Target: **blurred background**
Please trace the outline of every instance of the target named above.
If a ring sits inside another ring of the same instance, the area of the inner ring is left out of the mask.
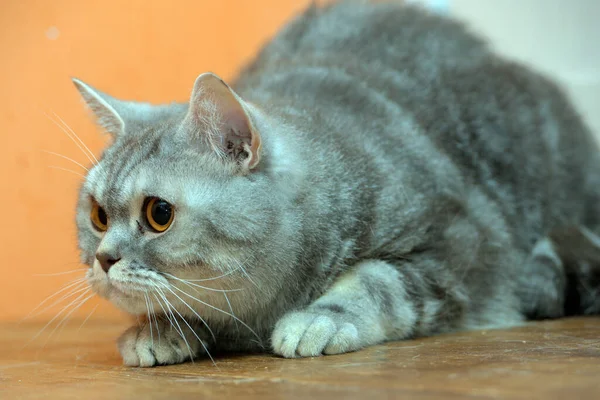
[[[186,101],[196,76],[205,71],[212,71],[231,81],[236,72],[283,23],[311,2],[307,0],[191,0],[170,2],[154,0],[2,0],[0,4],[0,131],[2,138],[0,153],[0,186],[4,192],[0,199],[0,255],[0,320],[20,320],[65,283],[82,275],[78,261],[74,220],[75,203],[83,169],[60,157],[43,151],[65,155],[84,165],[91,163],[61,129],[63,120],[97,156],[106,142],[89,118],[69,77],[76,76],[117,97],[154,102]],[[561,82],[596,133],[600,131],[600,0],[412,0],[466,21],[476,31],[486,36],[500,52],[530,64]],[[122,318],[121,314],[101,300],[94,299],[77,314],[85,317],[99,304],[94,317]],[[54,307],[34,317],[49,319],[61,308]]]

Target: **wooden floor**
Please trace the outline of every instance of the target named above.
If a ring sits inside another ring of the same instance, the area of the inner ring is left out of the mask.
[[[512,330],[474,332],[392,343],[350,354],[309,359],[287,360],[272,356],[233,356],[217,359],[216,367],[209,361],[200,361],[192,364],[144,369],[122,367],[113,341],[124,327],[111,323],[89,322],[80,329],[80,323],[73,322],[42,348],[47,338],[42,336],[23,347],[41,328],[42,324],[0,324],[0,399],[152,399],[156,398],[183,399],[312,399],[457,399],[600,399],[600,318],[582,318],[558,321],[543,322]]]

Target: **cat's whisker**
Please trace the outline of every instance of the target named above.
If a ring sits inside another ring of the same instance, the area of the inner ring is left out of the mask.
[[[61,154],[54,152],[46,150],[42,150],[43,152],[57,156],[67,160],[82,168],[86,171],[89,172],[89,170],[87,167],[71,158]]]
[[[57,166],[51,165],[50,164],[49,168],[66,171],[79,176],[83,178],[85,178],[85,175],[82,174],[72,170],[65,168]]]
[[[192,333],[197,339],[204,349],[206,353],[211,360],[214,366],[215,365],[216,367],[216,363],[214,359],[210,353],[205,343],[204,342],[198,335],[192,327],[187,321],[179,312],[176,308],[172,308],[179,316],[191,331]],[[216,342],[215,336],[214,335],[204,320],[201,319],[201,320],[209,330],[210,332],[213,336],[213,340]],[[161,293],[162,293],[162,289],[158,289]],[[188,304],[184,302],[184,304],[186,304],[187,305]],[[193,362],[193,358],[192,356],[192,360]],[[169,288],[166,289],[170,290]],[[179,299],[182,301],[184,300]],[[174,294],[172,291],[171,292]],[[164,292],[163,295],[164,297]]]
[[[154,305],[153,301],[152,300],[148,294],[150,308],[151,310],[150,315],[154,317],[155,328],[156,328],[158,338],[159,346],[160,344],[160,330],[158,322],[158,317],[155,312]],[[152,323],[152,317],[150,322]]]
[[[185,280],[188,282],[203,282],[216,280],[227,276],[232,274],[238,270],[237,268],[235,269],[233,269],[221,275],[214,277],[202,279]]]
[[[240,262],[234,259],[234,263],[235,262],[238,264],[239,268],[247,279],[258,289],[261,290],[259,286],[255,283],[245,269],[242,262]]]
[[[231,303],[228,298],[227,293],[224,292],[223,294],[230,310],[232,315],[235,315]],[[237,319],[234,319],[234,323],[236,327],[236,329],[239,336],[239,327]]]
[[[213,332],[212,330],[204,319],[186,302],[179,296],[174,292],[171,290],[169,286],[165,285],[164,288],[168,290],[170,292],[182,302],[188,309],[194,313],[197,318],[204,324],[210,333],[212,337],[214,342],[216,342],[216,337]],[[179,290],[177,287],[173,286],[174,288]],[[184,293],[186,292],[181,291]]]
[[[150,313],[149,300],[147,292],[145,294],[144,292],[144,297],[146,305],[148,319],[148,323],[150,332],[151,345],[153,349],[154,347],[153,336],[153,332],[152,321]]]
[[[91,317],[99,306],[101,304],[97,304],[91,311],[83,321],[82,323],[77,330],[77,334],[82,329],[85,324]]]
[[[260,336],[248,325],[240,319],[236,317],[236,316],[214,306],[197,298],[174,286],[172,287],[177,290],[186,296],[206,306],[215,310],[223,313],[231,317],[239,322],[253,334],[260,342]],[[170,291],[174,294],[176,293]]]
[[[95,157],[91,158],[89,154],[85,151],[84,147],[76,141],[74,137],[58,122],[46,113],[44,112],[43,114],[60,129],[66,135],[70,138],[80,150],[88,159],[91,163],[95,165],[97,164],[97,159],[95,163],[94,161]]]
[[[85,270],[81,268],[76,269],[67,271],[65,271],[56,273],[40,274],[34,274],[31,276],[40,277],[44,277],[57,276],[71,274],[77,272],[85,272]]]
[[[235,292],[245,290],[243,289],[219,289],[211,288],[196,284],[192,283],[188,280],[177,277],[174,275],[167,273],[161,273],[167,277],[172,279],[183,283],[191,287],[196,287],[204,290],[218,292],[224,292],[222,293],[231,292]]]
[[[25,346],[26,346],[32,342],[42,334],[54,321],[62,315],[64,311],[70,307],[86,295],[90,289],[88,287],[88,291],[87,291],[83,293],[64,307],[45,325],[42,328]]]
[[[81,292],[84,291],[90,288],[86,285],[83,286],[79,286],[75,288],[70,292],[65,294],[58,299],[53,302],[52,304],[47,306],[43,309],[32,315],[31,315],[30,319],[36,316],[44,313],[60,303]]]
[[[174,309],[162,291],[158,288],[156,288],[157,292],[162,298],[168,311],[168,315],[170,314],[172,319],[169,320],[173,329],[174,327],[183,340],[188,350],[192,364],[194,361],[194,355],[182,329],[178,322],[176,317],[173,312]],[[158,302],[158,296],[157,299]],[[159,303],[160,305],[160,300]]]
[[[62,332],[62,330],[66,324],[73,313],[79,309],[88,301],[96,295],[93,293],[82,300],[73,307],[68,313],[64,315],[62,319],[55,327],[48,337],[44,346],[44,347],[52,337],[59,327],[61,328],[58,333]],[[89,291],[84,293],[85,294],[89,293]]]
[[[99,162],[92,151],[89,148],[83,141],[66,122],[58,115],[53,111],[52,112],[52,113],[63,125],[65,127],[69,130],[73,137],[77,139],[82,146],[84,147],[88,154],[92,157],[94,161],[90,160],[91,161],[95,164],[97,165]]]
[[[74,286],[79,286],[85,283],[86,277],[82,277],[74,280],[66,284],[56,292],[52,294],[47,297],[24,317],[21,322],[22,322],[34,316],[33,313],[53,298],[57,296],[61,293],[65,291]]]

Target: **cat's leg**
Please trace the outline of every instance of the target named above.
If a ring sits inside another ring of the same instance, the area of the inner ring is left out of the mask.
[[[334,354],[352,351],[388,340],[407,338],[413,334],[419,315],[416,302],[412,297],[404,276],[392,265],[384,261],[370,260],[358,264],[339,278],[328,291],[305,309],[288,313],[277,323],[272,335],[272,346],[275,353],[289,358],[325,354]]]
[[[557,252],[555,243],[551,239],[546,237],[538,241],[534,247],[525,265],[523,272],[519,277],[517,292],[523,314],[530,318],[557,318],[564,315],[566,289],[567,285],[567,277],[563,261]]]
[[[118,340],[118,348],[123,360],[124,365],[130,366],[151,367],[157,365],[178,364],[195,358],[207,351],[208,342],[200,324],[179,319],[175,320],[159,316],[151,321],[146,320],[139,325],[135,325],[124,332]]]
[[[600,312],[600,237],[590,230],[580,226],[573,226],[554,230],[548,237],[539,240],[532,251],[523,273],[520,278],[517,292],[522,306],[523,313],[532,318],[554,318],[566,315],[581,314],[596,314]]]

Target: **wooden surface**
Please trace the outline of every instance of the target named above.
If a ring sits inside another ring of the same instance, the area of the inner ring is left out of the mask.
[[[272,356],[230,356],[217,358],[217,366],[204,360],[191,364],[143,369],[123,367],[113,341],[124,327],[114,323],[89,321],[80,329],[81,323],[73,322],[42,347],[48,338],[44,335],[23,347],[41,328],[41,324],[18,325],[7,323],[0,325],[0,399],[150,399],[159,398],[182,399],[328,399],[388,399],[399,398],[422,399],[600,399],[600,318],[581,318],[559,321],[542,322],[511,330],[474,332],[392,343],[350,354],[309,359],[287,360]]]

